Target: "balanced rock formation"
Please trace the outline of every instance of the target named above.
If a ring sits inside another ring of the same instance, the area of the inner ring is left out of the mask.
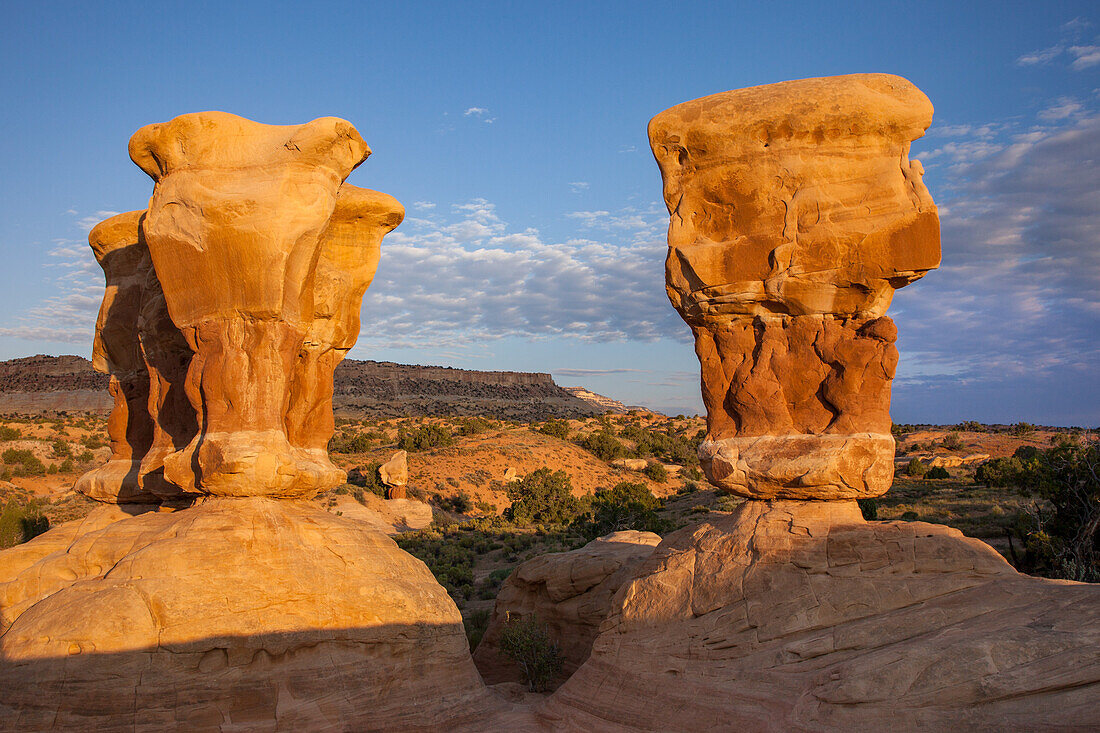
[[[7,730],[350,730],[448,729],[492,713],[497,703],[486,691],[471,660],[458,608],[424,565],[367,524],[325,512],[311,503],[261,498],[210,498],[187,510],[149,512],[113,522],[97,514],[62,533],[55,529],[19,548],[0,553],[0,686],[0,728]]]
[[[907,158],[911,141],[923,135],[932,118],[932,104],[909,81],[882,73],[857,75],[787,82],[724,93],[681,104],[657,115],[648,126],[651,145],[663,176],[665,201],[671,216],[666,274],[668,297],[692,330],[702,369],[703,399],[708,411],[708,436],[700,452],[707,478],[722,488],[747,497],[809,499],[850,498],[880,495],[890,487],[894,449],[889,412],[890,387],[897,361],[896,328],[885,315],[894,291],[938,266],[940,255],[937,210],[921,180],[923,167]]]
[[[865,522],[855,502],[748,501],[725,517],[681,530],[665,539],[618,593],[588,661],[557,691],[542,713],[554,730],[698,730],[805,731],[866,729],[995,730],[1093,729],[1100,724],[1100,586],[1033,578],[1016,573],[993,549],[950,528],[918,522]]]
[[[621,586],[633,577],[640,564],[651,555],[661,540],[658,534],[629,530],[609,534],[573,551],[548,554],[533,558],[517,566],[501,586],[488,627],[474,654],[474,660],[484,680],[489,684],[525,681],[517,664],[503,655],[499,647],[501,635],[509,619],[534,616],[547,627],[562,655],[564,675],[572,674],[587,658],[601,625],[612,609],[612,598]]]
[[[391,500],[402,499],[406,497],[406,485],[408,481],[408,474],[407,451],[399,450],[387,461],[379,466],[379,478],[386,487],[386,497]]]

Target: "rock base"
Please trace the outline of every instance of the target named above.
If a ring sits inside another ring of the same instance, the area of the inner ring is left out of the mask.
[[[742,730],[746,731],[1096,729],[1100,721],[1100,586],[1039,579],[1018,574],[989,546],[946,527],[917,522],[864,522],[855,502],[748,502],[728,517],[684,529],[666,538],[620,592],[586,663],[562,686],[539,712],[553,730]]]
[[[186,511],[128,514],[125,507],[103,507],[81,523],[65,525],[0,556],[0,685],[0,728],[7,730],[156,730],[173,729],[306,730],[406,730],[462,728],[508,706],[485,689],[471,660],[459,611],[425,566],[371,527],[300,502],[242,499],[210,499]]]
[[[890,434],[858,433],[859,434],[781,435],[748,436],[704,441],[698,450],[702,468],[711,483],[731,493],[753,499],[832,500],[874,497],[884,494],[892,484],[894,466],[895,442]]]

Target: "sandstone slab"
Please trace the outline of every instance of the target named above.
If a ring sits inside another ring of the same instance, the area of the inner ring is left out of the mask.
[[[865,729],[1004,730],[1091,729],[1100,723],[1100,586],[1020,576],[990,547],[946,527],[916,522],[864,522],[855,502],[748,502],[729,516],[670,534],[620,590],[588,660],[554,695],[540,713],[554,730],[695,730],[808,731]]]

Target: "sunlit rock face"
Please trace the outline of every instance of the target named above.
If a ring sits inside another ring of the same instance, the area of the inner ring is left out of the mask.
[[[933,107],[925,95],[903,78],[882,74],[863,74],[788,82],[727,92],[681,104],[657,115],[649,125],[649,138],[663,177],[665,199],[670,215],[665,283],[669,299],[693,331],[702,370],[703,399],[708,412],[708,437],[700,453],[709,480],[733,493],[756,498],[833,499],[873,496],[886,492],[892,478],[893,441],[890,435],[890,385],[897,364],[896,327],[885,315],[895,289],[915,281],[940,263],[939,225],[936,207],[923,183],[920,163],[908,160],[909,145],[930,125]]]
[[[153,502],[179,495],[304,497],[344,482],[345,474],[330,462],[325,445],[332,434],[332,373],[359,335],[359,307],[378,265],[382,237],[401,222],[405,210],[392,196],[344,184],[344,179],[370,152],[352,125],[336,118],[322,118],[301,126],[265,126],[224,112],[190,114],[139,130],[130,141],[131,158],[156,181],[149,209],[112,218],[94,229],[90,241],[107,276],[107,290],[97,329],[95,367],[111,374],[116,405],[111,418],[112,462],[82,478],[78,487],[93,498],[121,502]]]

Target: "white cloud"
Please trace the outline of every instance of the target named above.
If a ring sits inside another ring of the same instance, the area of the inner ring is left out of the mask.
[[[384,239],[378,273],[364,300],[362,347],[458,347],[469,343],[516,336],[526,338],[571,337],[584,341],[651,340],[669,337],[684,341],[689,334],[666,300],[663,283],[664,236],[647,230],[624,231],[605,240],[577,238],[550,243],[534,228],[514,229],[501,219],[493,203],[479,199],[450,207],[450,215],[437,220],[408,222]],[[632,212],[602,212],[609,218],[638,216]]]
[[[1063,120],[1075,115],[1084,109],[1083,105],[1079,102],[1069,97],[1062,97],[1054,104],[1038,113],[1038,118],[1048,121],[1052,121]]]
[[[106,219],[119,214],[121,212],[106,210],[96,211],[93,215],[83,217],[77,221],[78,228],[85,232],[89,232],[97,224]]]
[[[1087,46],[1072,46],[1069,50],[1070,54],[1074,56],[1074,60],[1071,64],[1072,69],[1080,71],[1100,64],[1100,46],[1093,45]]]
[[[581,181],[569,182],[568,185],[573,193],[578,193],[582,191],[587,190],[590,186],[589,182]]]
[[[1064,45],[1060,44],[1054,46],[1025,54],[1017,58],[1016,63],[1021,66],[1034,66],[1048,63],[1062,54],[1065,50]]]
[[[435,203],[427,201],[415,201],[412,205],[415,209],[423,211],[434,209],[437,205]]]
[[[474,117],[485,123],[490,124],[496,120],[496,117],[489,117],[490,113],[489,109],[481,107],[469,107],[464,111],[463,116],[468,117]]]

